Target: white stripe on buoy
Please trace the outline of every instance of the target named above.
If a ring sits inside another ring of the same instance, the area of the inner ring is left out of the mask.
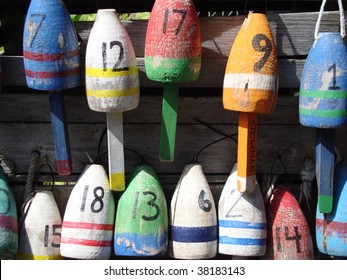
[[[277,85],[278,85],[278,78],[276,75],[262,74],[258,74],[254,73],[250,74],[240,73],[236,74],[232,74],[228,73],[230,74],[225,74],[223,87],[228,88],[237,88],[244,89],[246,83],[248,89],[269,90],[275,90]]]

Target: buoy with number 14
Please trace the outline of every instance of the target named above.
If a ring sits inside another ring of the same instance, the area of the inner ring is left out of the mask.
[[[247,192],[251,193],[258,185],[256,179],[257,132],[258,124],[257,114],[268,114],[272,112],[276,104],[278,87],[278,65],[276,48],[269,24],[264,14],[250,12],[245,20],[238,33],[233,44],[226,67],[223,89],[223,104],[225,109],[239,112],[238,134],[237,183],[237,190],[241,192]]]
[[[96,19],[89,37],[86,53],[86,93],[89,106],[92,110],[100,112],[106,112],[107,120],[108,149],[110,188],[114,191],[123,191],[125,187],[124,155],[123,138],[123,117],[122,112],[136,108],[139,103],[139,82],[137,62],[134,50],[128,34],[118,17],[114,9],[101,9],[97,11]]]

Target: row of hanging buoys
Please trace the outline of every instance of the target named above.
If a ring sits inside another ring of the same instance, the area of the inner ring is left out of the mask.
[[[4,172],[0,165],[0,259],[3,260],[10,259],[14,259],[17,253],[18,249],[18,226],[17,213],[16,202],[13,195],[12,191],[7,182]]]
[[[166,200],[159,180],[153,167],[147,164],[142,164],[135,168],[131,175],[127,188],[119,200],[115,223],[114,244],[114,250],[116,255],[127,256],[161,256],[166,254],[168,243],[168,217]]]
[[[347,257],[347,165],[338,165],[335,170],[334,185],[334,194],[333,211],[328,214],[321,213],[317,207],[316,215],[316,239],[318,250],[324,254],[341,257]]]
[[[303,70],[300,87],[299,110],[300,123],[305,126],[317,128],[316,159],[316,173],[318,189],[318,205],[320,213],[331,213],[333,206],[333,188],[334,184],[333,180],[334,168],[334,128],[347,125],[347,48],[343,39],[345,35],[345,27],[343,6],[341,0],[338,0],[340,13],[340,33],[336,32],[325,32],[319,33],[319,27],[326,0],[323,0],[315,31],[315,39],[307,58]]]
[[[87,46],[86,55],[86,90],[88,103],[90,108],[95,111],[102,112],[106,112],[107,118],[108,149],[109,165],[109,173],[111,190],[118,191],[123,191],[125,187],[124,158],[123,137],[123,123],[122,112],[136,108],[139,103],[139,82],[137,62],[134,50],[128,34],[126,30],[120,21],[114,9],[102,9],[97,12],[96,19],[90,34]]]
[[[72,162],[71,158],[67,125],[66,120],[64,103],[62,90],[72,88],[78,86],[79,82],[79,53],[77,35],[67,9],[62,0],[32,0],[28,9],[25,22],[23,38],[23,55],[26,80],[28,87],[38,90],[48,90],[52,127],[54,138],[56,157],[57,170],[60,175],[69,175],[72,171]]]
[[[198,17],[192,0],[156,0],[152,9],[148,23],[145,45],[145,64],[146,74],[149,79],[163,83],[164,88],[162,110],[162,122],[160,144],[159,159],[162,161],[174,161],[174,155],[179,91],[178,83],[191,82],[197,80],[200,74],[202,49],[201,46],[201,37]]]

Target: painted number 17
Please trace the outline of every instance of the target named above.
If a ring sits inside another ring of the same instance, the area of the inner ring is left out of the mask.
[[[187,12],[186,10],[178,9],[172,9],[172,12],[177,14],[181,14],[181,18],[175,31],[175,35],[179,35],[178,34],[182,26],[187,14]],[[171,11],[167,8],[165,9],[164,18],[163,29],[163,33],[166,34],[167,30],[167,25],[169,17],[169,12]]]

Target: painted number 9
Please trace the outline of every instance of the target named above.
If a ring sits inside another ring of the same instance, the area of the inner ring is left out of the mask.
[[[273,48],[270,39],[265,35],[261,33],[255,35],[252,40],[252,46],[255,51],[259,52],[263,52],[264,54],[259,61],[254,64],[254,70],[255,72],[259,72],[263,67],[270,56],[271,52]]]

